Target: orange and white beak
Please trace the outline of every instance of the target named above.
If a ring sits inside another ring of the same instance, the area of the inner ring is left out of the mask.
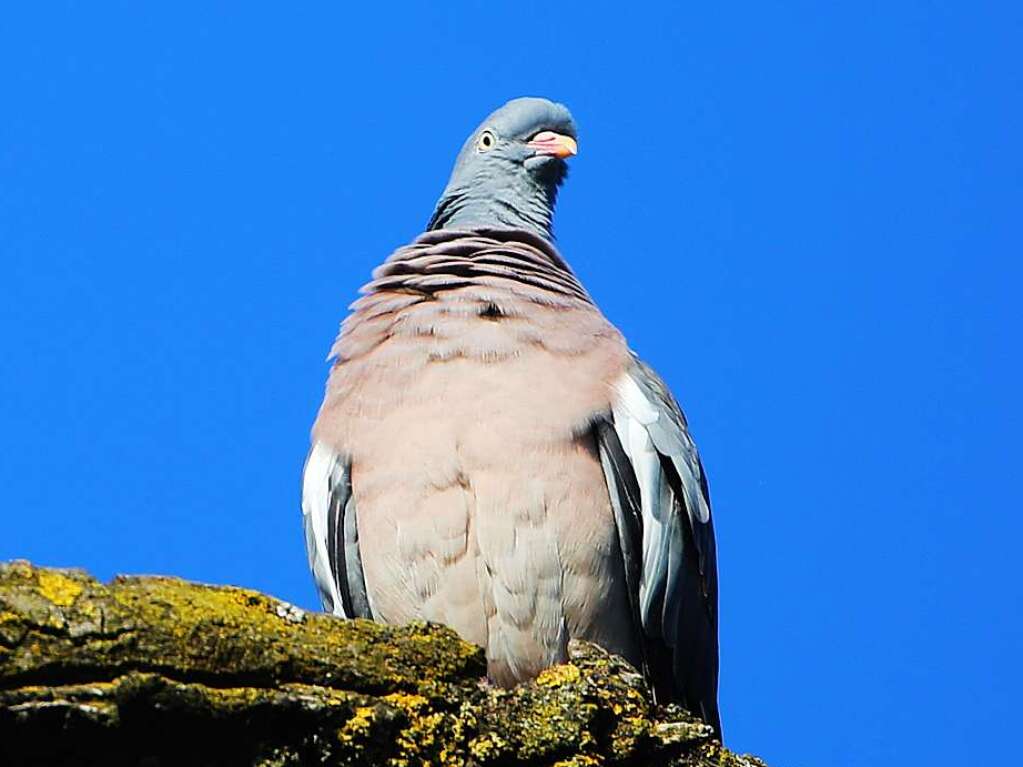
[[[576,140],[568,136],[549,131],[542,131],[534,136],[532,140],[528,142],[527,146],[535,150],[538,155],[549,155],[563,159],[577,154],[578,148]]]

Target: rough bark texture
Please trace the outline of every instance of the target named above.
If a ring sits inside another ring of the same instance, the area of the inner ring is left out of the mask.
[[[621,660],[587,644],[575,648],[572,663],[551,668],[532,683],[508,691],[483,684],[485,664],[481,650],[440,626],[418,625],[396,628],[314,614],[250,590],[200,585],[163,577],[122,577],[105,586],[80,571],[46,569],[18,562],[0,565],[0,765],[340,765],[441,766],[558,765],[562,767],[646,765],[754,767],[760,760],[735,755],[708,738],[707,728],[678,708],[654,708],[640,676]]]

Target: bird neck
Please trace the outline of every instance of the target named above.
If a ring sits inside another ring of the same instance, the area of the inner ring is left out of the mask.
[[[479,228],[524,230],[549,241],[553,240],[552,225],[553,213],[557,192],[557,185],[540,183],[528,179],[499,187],[489,186],[482,189],[471,186],[449,186],[442,195],[428,225],[427,230],[446,229],[475,229]]]

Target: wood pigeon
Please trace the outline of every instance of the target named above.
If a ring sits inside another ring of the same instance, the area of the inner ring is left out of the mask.
[[[629,349],[623,336],[602,314],[551,241],[556,194],[566,175],[566,158],[577,153],[576,126],[565,106],[540,98],[519,98],[494,111],[468,138],[424,233],[386,259],[352,305],[329,356],[333,362],[304,470],[302,507],[309,562],[326,611],[396,625],[419,619],[445,624],[486,650],[490,680],[512,686],[567,658],[569,639],[588,640],[624,657],[645,673],[659,702],[678,701],[721,733],[717,702],[718,665],[716,553],[706,476],[682,411],[664,382]]]

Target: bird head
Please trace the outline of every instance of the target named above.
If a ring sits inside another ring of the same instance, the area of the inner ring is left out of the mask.
[[[567,174],[566,158],[577,154],[576,130],[571,114],[565,106],[542,98],[520,98],[510,101],[487,117],[467,139],[456,160],[452,174],[427,228],[484,228],[523,229],[547,238],[551,237],[553,212],[557,191]]]

